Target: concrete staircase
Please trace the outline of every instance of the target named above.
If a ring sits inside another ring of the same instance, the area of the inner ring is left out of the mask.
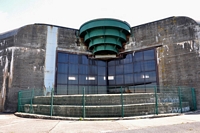
[[[143,115],[155,114],[156,110],[156,99],[154,93],[132,93],[128,94],[123,94],[123,96],[120,94],[95,94],[85,95],[85,105],[83,106],[83,95],[55,95],[53,98],[53,116],[78,117],[83,117],[84,108],[85,106],[85,117],[121,117],[123,113],[125,117]],[[182,108],[182,113],[190,110],[189,102],[181,102],[181,107],[177,95],[165,96],[158,94],[157,97],[157,110],[159,114],[164,113],[180,113]],[[27,104],[24,105],[24,111],[28,113],[42,114],[46,115],[50,115],[51,109],[51,96],[38,96],[33,98],[33,105]],[[122,100],[123,98],[123,106],[122,104]]]

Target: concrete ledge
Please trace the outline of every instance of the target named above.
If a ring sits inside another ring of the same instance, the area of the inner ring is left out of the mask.
[[[126,120],[143,119],[149,119],[156,118],[167,117],[178,116],[189,113],[190,112],[184,113],[173,113],[167,114],[151,115],[138,116],[130,117],[123,117],[125,118],[120,117],[104,118],[85,118],[79,117],[81,118],[73,117],[66,117],[54,116],[40,115],[36,114],[32,114],[26,113],[16,112],[15,115],[19,117],[28,118],[45,119],[60,120],[64,120],[81,121],[99,121],[120,120]],[[191,111],[190,113],[192,113]]]

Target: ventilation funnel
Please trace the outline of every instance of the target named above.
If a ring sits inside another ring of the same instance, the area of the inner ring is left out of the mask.
[[[130,25],[127,23],[123,21],[115,19],[105,18],[103,19],[97,19],[89,21],[85,23],[80,27],[79,32],[79,36],[84,39],[84,43],[87,45],[89,50],[91,50],[94,55],[114,55],[118,54],[119,50],[120,49],[121,49],[123,45],[122,44],[126,42],[127,35],[130,35]]]

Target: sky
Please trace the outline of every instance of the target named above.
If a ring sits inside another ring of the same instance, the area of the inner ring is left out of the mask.
[[[0,0],[0,33],[1,33],[24,26],[25,25],[37,23],[43,23],[61,26],[71,28],[79,29],[82,24],[90,20],[100,18],[113,18],[122,20],[128,22],[132,27],[143,24],[174,16],[186,16],[192,18],[196,20],[200,20],[200,4],[199,0]]]

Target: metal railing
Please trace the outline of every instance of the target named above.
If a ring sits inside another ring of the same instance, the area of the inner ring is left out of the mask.
[[[82,88],[82,94],[74,95],[54,95],[54,88],[49,96],[45,96],[45,92],[41,89],[35,89],[23,90],[19,91],[18,96],[18,112],[21,112],[54,116],[79,117],[83,118],[90,117],[125,117],[141,115],[146,115],[155,114],[155,115],[167,113],[181,113],[189,111],[193,111],[197,109],[196,96],[195,89],[187,87],[180,87],[158,86],[146,86],[144,92],[144,87],[133,87],[129,86],[128,92],[126,87],[120,86],[122,87],[116,87],[119,93],[111,94],[86,94],[85,92],[87,91],[85,87]]]

